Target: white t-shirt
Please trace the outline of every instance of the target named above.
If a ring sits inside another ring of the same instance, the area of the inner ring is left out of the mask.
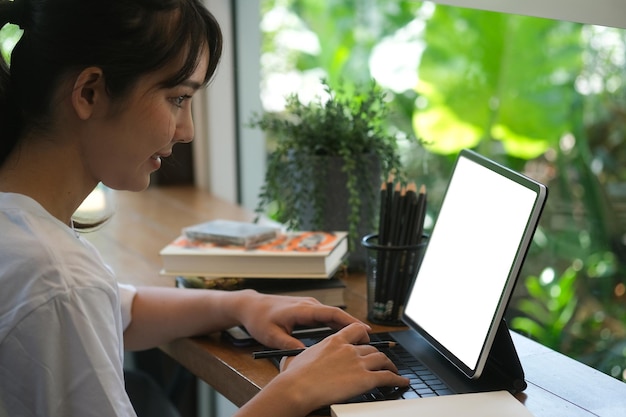
[[[105,264],[94,247],[70,228],[52,216],[35,201],[26,196],[12,193],[0,193],[0,416],[135,416],[134,412],[124,388],[123,369],[123,331],[130,321],[130,308],[135,291],[133,287],[119,286],[113,273]]]

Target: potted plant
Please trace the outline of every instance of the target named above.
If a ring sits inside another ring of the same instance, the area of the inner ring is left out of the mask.
[[[398,135],[388,131],[386,121],[389,111],[383,89],[374,81],[363,87],[357,86],[349,92],[343,87],[333,90],[324,79],[325,97],[318,96],[314,101],[304,104],[295,93],[287,96],[285,112],[279,113],[264,113],[254,115],[249,125],[259,128],[265,132],[271,145],[264,185],[259,193],[258,214],[268,214],[291,229],[312,230],[348,230],[351,256],[348,266],[361,267],[364,262],[364,252],[360,250],[359,238],[375,229],[381,179],[393,170],[400,170],[400,160],[397,143]]]

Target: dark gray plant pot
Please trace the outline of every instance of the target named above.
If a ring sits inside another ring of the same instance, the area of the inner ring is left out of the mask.
[[[300,225],[303,230],[311,230],[320,228],[324,230],[349,230],[349,222],[350,206],[347,185],[347,174],[343,172],[344,160],[338,156],[313,156],[309,165],[315,175],[318,186],[325,190],[321,220],[321,226],[315,225],[314,204],[312,199],[300,202],[299,209]],[[363,156],[360,166],[365,168],[359,175],[359,180],[357,188],[361,197],[360,218],[356,240],[350,242],[350,254],[348,260],[348,267],[352,270],[364,270],[365,266],[366,251],[359,243],[362,237],[375,231],[375,224],[379,203],[379,193],[381,182],[381,169],[378,157],[374,155],[368,154]],[[314,192],[308,194],[314,196]]]

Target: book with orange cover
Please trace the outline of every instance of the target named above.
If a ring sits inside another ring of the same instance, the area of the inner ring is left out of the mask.
[[[253,248],[247,248],[243,246],[225,245],[190,239],[183,234],[160,251],[163,264],[162,274],[171,275],[214,277],[268,278],[330,278],[341,265],[348,252],[347,232],[343,231],[332,232],[314,231],[295,231],[281,234],[275,239]]]

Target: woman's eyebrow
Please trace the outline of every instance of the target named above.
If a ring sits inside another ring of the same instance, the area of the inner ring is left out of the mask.
[[[197,90],[201,88],[203,84],[192,80],[186,80],[181,83],[181,85],[189,87],[195,90]]]

